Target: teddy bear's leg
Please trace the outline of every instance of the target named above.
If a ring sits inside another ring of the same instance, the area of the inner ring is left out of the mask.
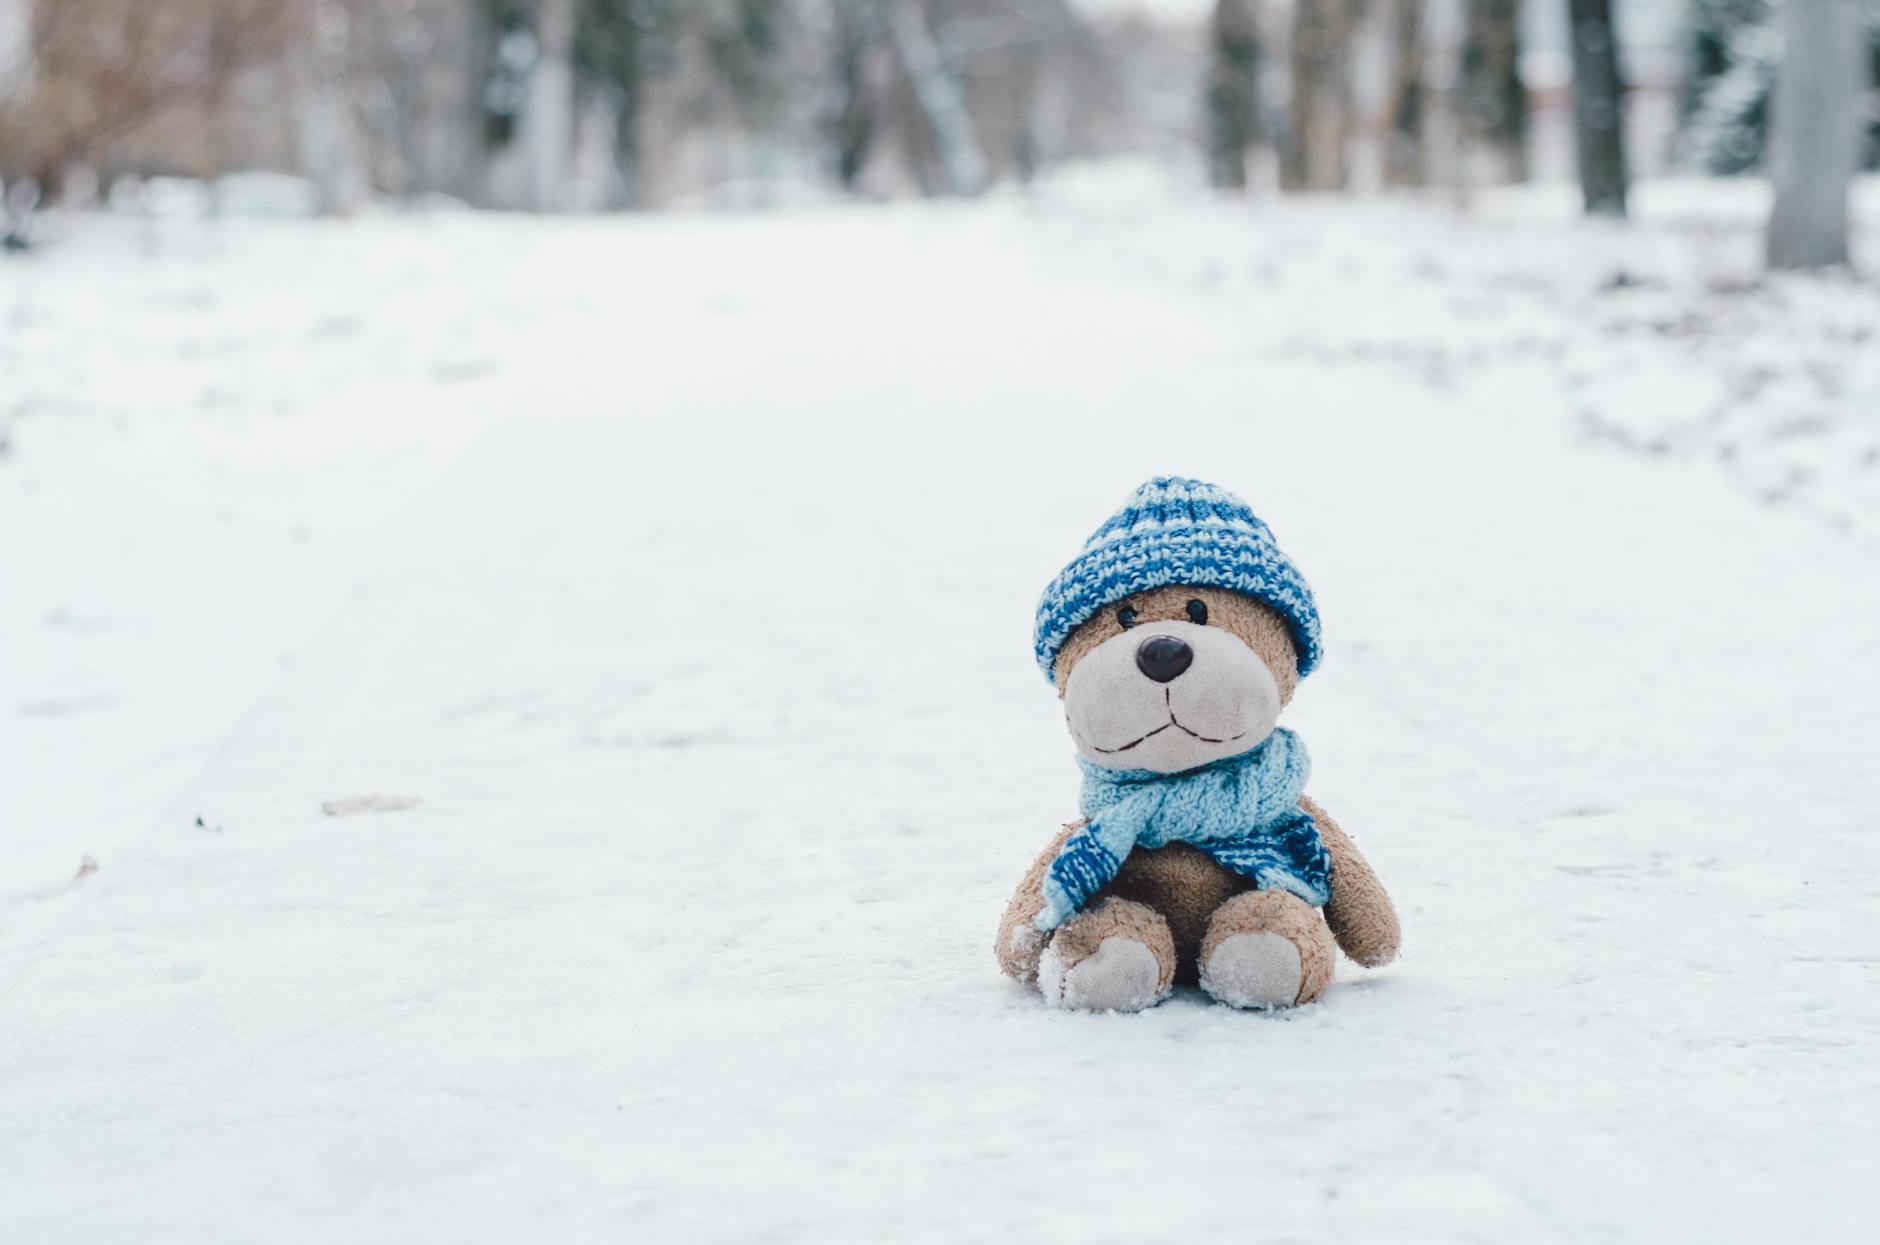
[[[1051,937],[1040,958],[1037,979],[1040,990],[1051,1006],[1079,1010],[1137,1011],[1163,999],[1170,991],[1175,965],[1174,943],[1166,919],[1147,905],[1114,897],[1105,899],[1061,926]]]
[[[1238,1007],[1282,1007],[1317,1000],[1331,979],[1334,957],[1333,937],[1319,912],[1288,892],[1269,890],[1243,892],[1219,906],[1212,916],[1198,956],[1200,985],[1216,1000]]]

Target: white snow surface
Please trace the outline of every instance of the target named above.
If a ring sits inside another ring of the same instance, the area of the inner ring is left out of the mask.
[[[548,221],[454,214],[349,222],[71,221],[58,242],[0,272],[0,1241],[101,1241],[1855,1241],[1880,1213],[1880,489],[1880,290],[1858,279],[1758,278],[1754,192],[1647,185],[1629,230],[1575,223],[1566,191],[1440,202],[1203,204],[1091,181],[976,206],[827,209],[787,215]],[[1343,963],[1323,1002],[1284,1013],[1235,1012],[1189,990],[1137,1016],[1061,1013],[996,972],[992,931],[1012,885],[1076,803],[1074,752],[1028,643],[1035,594],[1133,485],[1160,471],[1204,476],[1247,496],[1315,584],[1328,656],[1284,717],[1314,750],[1313,793],[1354,833],[1401,907],[1404,956],[1378,972]]]

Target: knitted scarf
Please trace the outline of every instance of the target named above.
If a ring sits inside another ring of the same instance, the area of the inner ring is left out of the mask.
[[[1292,732],[1281,728],[1251,751],[1181,773],[1106,769],[1079,757],[1084,773],[1081,808],[1088,823],[1068,839],[1053,860],[1042,883],[1046,906],[1034,921],[1037,928],[1048,932],[1065,922],[1118,873],[1125,857],[1137,846],[1154,848],[1181,841],[1197,847],[1229,870],[1253,879],[1258,889],[1283,889],[1318,907],[1329,900],[1330,859],[1312,818],[1298,806],[1310,766],[1305,747]]]

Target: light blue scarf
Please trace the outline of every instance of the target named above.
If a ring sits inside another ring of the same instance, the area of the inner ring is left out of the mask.
[[[1256,888],[1286,890],[1316,907],[1329,901],[1330,859],[1311,817],[1298,806],[1310,766],[1305,747],[1292,732],[1281,728],[1249,752],[1180,773],[1106,769],[1079,757],[1084,773],[1082,810],[1089,823],[1069,838],[1053,860],[1042,883],[1045,906],[1034,922],[1041,931],[1056,929],[1117,875],[1125,858],[1137,846],[1153,848],[1181,841],[1199,848],[1229,870],[1254,880]]]

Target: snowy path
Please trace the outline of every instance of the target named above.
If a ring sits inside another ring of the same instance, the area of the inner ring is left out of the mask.
[[[1288,321],[1236,314],[1237,299],[1129,272],[1141,226],[1108,218],[1038,223],[996,211],[531,229],[459,222],[433,255],[516,242],[543,278],[497,325],[473,277],[422,286],[463,300],[490,369],[370,445],[371,523],[345,465],[316,456],[293,477],[345,535],[303,578],[256,555],[253,585],[326,621],[249,610],[293,660],[264,680],[261,641],[224,638],[265,694],[156,824],[123,829],[82,885],[8,881],[0,916],[0,1239],[746,1239],[1857,1240],[1880,1204],[1871,1182],[1880,1057],[1880,627],[1874,547],[1804,509],[1756,505],[1727,473],[1659,464],[1579,441],[1570,421],[1515,416],[1466,383],[1292,348]],[[1054,701],[1028,660],[1029,609],[1042,582],[1133,483],[1163,469],[1215,477],[1253,500],[1315,583],[1327,618],[1328,658],[1287,717],[1313,746],[1316,793],[1359,838],[1404,910],[1406,956],[1377,974],[1345,964],[1327,1002],[1280,1018],[1231,1013],[1186,996],[1135,1018],[1054,1015],[996,974],[988,939],[1010,885],[1073,803],[1075,774]],[[325,817],[322,802],[374,794],[420,801],[407,812]],[[1373,319],[1396,287],[1372,266]],[[1406,296],[1399,329],[1428,313]]]

